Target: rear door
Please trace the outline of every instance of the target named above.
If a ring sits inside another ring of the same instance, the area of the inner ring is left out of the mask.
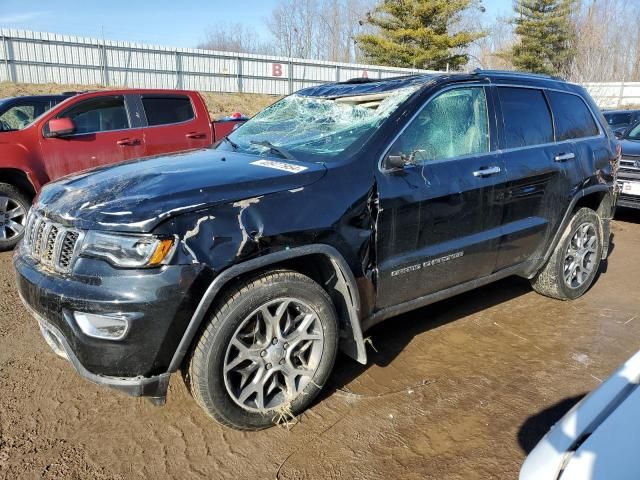
[[[139,100],[142,113],[147,125],[144,129],[144,134],[146,149],[146,155],[156,155],[206,147],[212,144],[212,133],[210,120],[206,109],[197,109],[189,95],[177,94],[144,94],[139,96]]]
[[[503,121],[501,144],[508,182],[501,196],[504,206],[504,234],[501,240],[497,263],[498,269],[518,264],[534,258],[541,258],[545,248],[558,228],[575,192],[579,189],[585,174],[578,159],[586,154],[584,145],[575,143],[575,138],[597,136],[599,131],[587,107],[578,95],[534,88],[510,86],[497,86],[495,91]],[[570,111],[581,108],[580,120]],[[560,104],[566,101],[570,104]]]
[[[125,95],[103,95],[79,101],[57,114],[57,118],[67,117],[74,121],[76,129],[72,135],[55,138],[46,138],[47,124],[45,124],[41,133],[41,157],[50,180],[75,172],[103,165],[116,163],[144,156],[143,128],[134,128],[138,124],[134,107]]]
[[[495,266],[502,211],[502,207],[495,197],[504,182],[504,167],[495,149],[495,116],[488,93],[488,88],[481,85],[464,85],[443,91],[427,102],[399,135],[390,148],[387,155],[413,157],[413,163],[402,169],[381,168],[377,173],[379,196],[376,250],[378,270],[377,308],[392,306],[471,280],[491,274]]]

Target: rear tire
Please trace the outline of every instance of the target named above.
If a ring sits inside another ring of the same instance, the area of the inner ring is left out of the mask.
[[[581,296],[589,289],[597,274],[602,259],[603,245],[601,220],[595,212],[588,208],[581,208],[573,216],[551,256],[545,265],[531,281],[533,289],[542,295],[561,300],[572,300]]]
[[[308,407],[327,381],[334,364],[338,343],[337,319],[334,307],[328,294],[315,281],[294,271],[279,270],[265,273],[249,279],[226,293],[211,316],[193,351],[186,380],[189,388],[197,403],[217,422],[242,430],[259,430],[290,419]]]
[[[21,191],[13,185],[5,183],[0,183],[0,251],[12,250],[23,237],[27,214],[31,205],[29,198]]]

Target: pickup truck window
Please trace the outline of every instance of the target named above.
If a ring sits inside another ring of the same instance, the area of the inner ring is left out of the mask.
[[[471,87],[469,88],[456,88],[445,92],[431,100],[426,105],[402,133],[391,148],[391,153],[411,157],[415,163],[442,160],[489,152],[489,128],[486,96],[484,87]]]
[[[34,120],[48,109],[48,102],[32,102],[22,103],[13,105],[3,112],[0,109],[0,131],[6,131],[19,130],[31,124]]]
[[[550,111],[542,91],[537,89],[499,87],[498,92],[504,121],[505,143],[505,148],[516,148],[546,144],[554,142],[552,118]]]
[[[341,154],[350,149],[359,149],[375,132],[378,126],[396,110],[419,87],[411,86],[383,92],[353,96],[325,97],[305,96],[297,94],[288,96],[262,111],[233,133],[229,137],[238,150],[248,153],[265,154],[272,152],[274,147],[285,150],[296,158],[319,156],[323,161]],[[229,144],[224,143],[218,148],[229,148]]]
[[[154,126],[172,124],[188,121],[194,118],[195,116],[191,100],[186,96],[173,96],[169,97],[147,96],[143,96],[142,101],[149,126]]]
[[[99,132],[115,130],[121,130],[130,128],[128,117],[124,102],[123,96],[113,96],[109,97],[99,97],[80,102],[57,116],[71,118],[74,122],[76,127],[75,134],[81,134],[97,133]]]
[[[548,95],[554,115],[556,126],[556,133],[558,141],[596,136],[599,134],[599,130],[590,111],[583,100],[578,95],[567,94],[553,91],[549,91]]]

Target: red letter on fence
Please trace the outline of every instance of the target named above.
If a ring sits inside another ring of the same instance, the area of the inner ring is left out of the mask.
[[[281,77],[282,75],[282,64],[276,63],[272,63],[272,76],[277,77]]]

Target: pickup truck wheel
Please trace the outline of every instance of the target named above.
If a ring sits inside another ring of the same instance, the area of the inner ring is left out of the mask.
[[[291,419],[308,407],[328,379],[335,360],[338,342],[336,313],[330,297],[316,282],[297,272],[281,270],[268,272],[243,283],[226,294],[208,322],[193,351],[187,376],[187,382],[195,399],[206,412],[218,422],[241,430],[257,430]]]
[[[576,212],[547,263],[532,281],[532,286],[537,292],[550,297],[563,300],[570,300],[578,298],[588,290],[597,274],[602,257],[603,247],[601,221],[598,215],[592,210],[588,208],[582,208]]]
[[[23,237],[26,223],[26,217],[31,203],[28,198],[18,189],[12,185],[4,183],[0,183],[0,251],[4,251],[12,249]]]

